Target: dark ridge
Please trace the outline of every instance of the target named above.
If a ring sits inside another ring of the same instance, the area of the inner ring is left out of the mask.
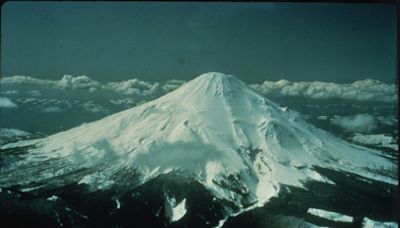
[[[124,192],[113,189],[92,192],[85,184],[72,184],[55,189],[38,192],[34,194],[21,192],[17,189],[3,189],[0,193],[0,218],[2,223],[18,227],[58,227],[62,226],[73,227],[196,227],[214,227],[230,212],[238,209],[230,202],[217,199],[202,185],[177,172],[160,176],[140,186]],[[186,198],[187,213],[177,222],[169,223],[165,215],[165,201],[166,195],[176,198],[178,202]],[[55,196],[59,198],[51,201],[46,198]],[[117,208],[116,200],[120,201],[120,208]]]
[[[227,220],[224,227],[230,228],[233,227],[307,227],[306,222],[320,226],[337,227],[361,227],[362,221],[364,217],[378,221],[390,221],[397,222],[398,204],[397,186],[364,178],[358,175],[345,172],[344,173],[320,167],[314,167],[315,170],[335,183],[335,185],[314,181],[306,182],[306,189],[289,186],[282,186],[282,190],[278,196],[273,198],[263,207],[249,211]],[[308,208],[316,208],[335,212],[354,217],[353,223],[340,222],[336,222],[307,213]]]

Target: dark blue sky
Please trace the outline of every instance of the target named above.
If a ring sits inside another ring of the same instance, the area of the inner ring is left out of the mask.
[[[190,79],[202,73],[216,71],[235,75],[248,82],[260,82],[266,80],[277,80],[283,78],[294,81],[308,81],[315,80],[339,82],[350,82],[361,79],[370,78],[393,83],[396,76],[396,10],[393,4],[296,3],[178,3],[102,2],[8,2],[2,5],[1,32],[1,76],[26,75],[42,78],[60,79],[63,74],[86,75],[101,81],[115,81],[134,77],[144,80]]]

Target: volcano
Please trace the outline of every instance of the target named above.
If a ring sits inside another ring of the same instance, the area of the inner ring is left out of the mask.
[[[280,106],[260,95],[234,76],[211,72],[201,75],[174,91],[155,100],[109,116],[103,119],[89,123],[43,138],[4,145],[1,149],[5,151],[25,150],[16,159],[10,152],[4,157],[11,161],[2,167],[0,173],[0,187],[5,188],[17,188],[23,192],[31,192],[59,188],[73,184],[85,187],[87,192],[92,193],[114,190],[119,193],[112,196],[118,202],[115,209],[121,208],[123,194],[131,190],[140,188],[160,177],[181,176],[206,190],[212,199],[223,202],[229,206],[222,218],[264,205],[281,191],[282,186],[293,186],[301,188],[309,181],[314,181],[335,184],[333,181],[317,172],[315,167],[321,167],[341,172],[349,172],[368,179],[388,183],[396,183],[396,165],[377,151],[350,144],[306,122],[299,113]],[[164,209],[169,225],[184,218],[188,207],[185,194],[179,199],[164,192],[162,196],[165,204]]]

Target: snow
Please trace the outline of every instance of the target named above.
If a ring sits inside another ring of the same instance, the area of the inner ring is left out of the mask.
[[[216,228],[222,228],[224,224],[227,220],[227,218],[226,218],[219,220],[219,221],[217,225],[217,226],[214,227]]]
[[[106,189],[114,184],[114,181],[112,180],[105,180],[105,173],[99,172],[101,173],[95,173],[88,175],[84,176],[78,183],[79,184],[94,184],[95,188],[98,189]]]
[[[53,195],[52,196],[47,198],[47,200],[55,202],[54,201],[60,200],[59,199],[61,198],[57,197],[59,196]]]
[[[328,180],[312,169],[313,165],[358,174],[364,177],[396,184],[398,180],[381,175],[379,171],[386,170],[396,175],[396,165],[379,155],[378,151],[350,144],[307,123],[300,114],[289,109],[284,109],[255,92],[234,76],[211,72],[198,77],[170,93],[157,99],[109,116],[103,119],[52,135],[46,138],[3,145],[1,149],[32,145],[36,147],[29,150],[29,154],[10,171],[15,175],[6,176],[0,173],[0,185],[5,186],[35,182],[45,182],[60,175],[73,176],[62,180],[88,185],[93,189],[106,189],[115,186],[115,177],[129,173],[137,173],[140,185],[163,174],[176,170],[183,171],[210,190],[217,198],[227,200],[243,208],[242,201],[257,206],[261,206],[278,193],[282,184],[303,188],[306,181],[315,180],[333,184]],[[230,185],[232,176],[239,184],[239,191],[233,191]],[[82,168],[90,171],[82,175],[72,175]],[[58,166],[52,166],[47,161],[57,161]],[[214,183],[228,183],[225,187]],[[32,166],[32,161],[42,165]],[[40,173],[37,175],[26,175],[26,173]],[[24,177],[17,179],[13,176]]]
[[[209,161],[211,162],[207,162],[205,169],[206,180],[206,184],[209,186],[213,186],[214,185],[213,181],[218,174],[223,172],[223,168],[221,164],[215,161]]]
[[[262,163],[264,162],[261,157],[262,156],[257,156],[257,157],[254,163],[258,168],[259,166],[258,182],[256,186],[256,190],[255,193],[258,200],[258,202],[257,206],[263,206],[264,203],[270,198],[278,194],[279,190],[279,186],[273,184],[271,180],[273,180],[274,179],[273,174],[270,169],[266,166],[263,166]]]
[[[175,198],[173,197],[169,198],[169,197],[166,198],[165,207],[165,211],[166,215],[169,219],[169,221],[170,223],[175,222],[179,220],[185,215],[187,211],[186,206],[186,199],[183,199],[181,202],[177,203]]]
[[[366,217],[363,220],[362,228],[397,228],[398,226],[398,224],[394,222],[381,222],[372,220]]]
[[[6,97],[0,97],[0,108],[17,108],[18,106],[8,98]]]
[[[351,139],[355,142],[368,145],[377,145],[383,147],[391,148],[395,150],[398,150],[398,146],[395,139],[391,136],[389,136],[382,134],[363,135],[363,134],[356,133]]]
[[[120,199],[117,199],[115,200],[117,209],[120,209],[121,204],[119,200]]]
[[[310,214],[320,217],[325,218],[329,220],[343,222],[349,222],[349,223],[353,222],[353,217],[334,212],[327,211],[322,209],[310,208],[306,211]]]

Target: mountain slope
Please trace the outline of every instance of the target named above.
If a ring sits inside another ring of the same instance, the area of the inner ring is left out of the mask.
[[[312,166],[318,166],[355,173],[368,178],[395,183],[395,179],[388,177],[388,173],[395,177],[395,165],[375,151],[349,144],[305,122],[298,113],[282,108],[253,91],[235,77],[216,73],[208,73],[200,76],[167,95],[147,103],[87,124],[41,139],[14,143],[3,146],[1,150],[26,147],[28,152],[23,159],[1,169],[0,176],[0,186],[7,187],[19,185],[26,190],[51,186],[60,186],[76,182],[87,185],[93,190],[115,188],[131,188],[147,182],[163,174],[179,171],[199,182],[212,192],[215,197],[232,202],[238,206],[247,208],[251,205],[262,205],[270,198],[278,193],[281,184],[303,187],[303,183],[308,180],[330,182],[314,170]]]

